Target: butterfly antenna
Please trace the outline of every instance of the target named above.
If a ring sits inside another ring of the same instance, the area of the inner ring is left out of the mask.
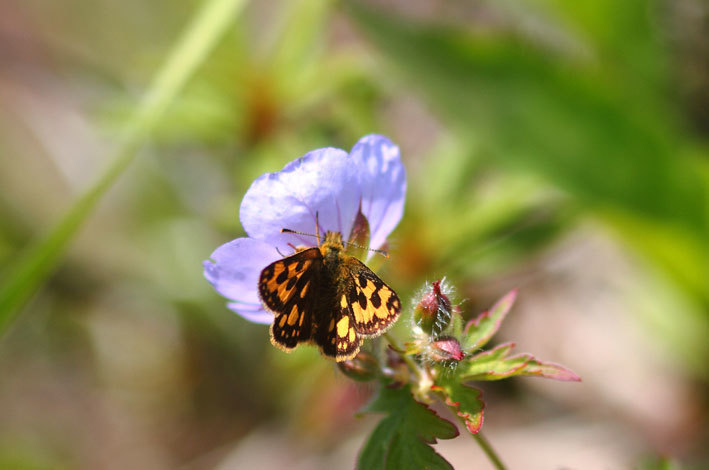
[[[387,251],[380,249],[366,248],[362,246],[352,242],[343,242],[346,244],[353,247],[364,250],[376,253],[381,255],[388,259],[389,255]],[[286,228],[282,228],[280,233],[289,233],[306,236],[316,237],[318,241],[318,245],[320,245],[320,240],[319,231],[316,235],[309,233],[301,232]]]
[[[316,221],[316,234],[318,246],[322,245],[321,244],[320,234],[318,217],[318,213],[317,211],[315,215]]]
[[[379,254],[383,255],[384,257],[388,259],[389,255],[387,251],[379,249],[366,248],[355,243],[351,242],[344,242],[348,245],[361,249]]]
[[[301,232],[293,230],[286,228],[282,228],[281,231],[281,233],[289,233],[307,236],[311,236],[318,237],[318,241],[319,239],[319,235],[315,235],[310,233]]]

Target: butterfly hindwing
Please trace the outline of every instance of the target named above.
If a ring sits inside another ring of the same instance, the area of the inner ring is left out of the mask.
[[[364,337],[374,337],[382,333],[398,318],[401,308],[401,303],[396,293],[365,265],[355,258],[350,257],[348,261],[350,277],[352,281],[346,291],[347,301],[350,305],[355,330]]]
[[[271,339],[273,344],[282,349],[289,350],[293,348],[300,342],[308,341],[312,337],[313,320],[313,314],[318,296],[315,290],[319,289],[322,266],[322,257],[318,248],[311,248],[299,252],[281,260],[275,262],[265,268],[261,273],[259,281],[259,294],[266,307],[276,315],[271,326]]]
[[[350,359],[358,353],[363,340],[355,329],[350,307],[346,302],[342,305],[338,303],[322,310],[322,320],[318,325],[314,338],[315,343],[320,347],[323,354],[341,361]]]

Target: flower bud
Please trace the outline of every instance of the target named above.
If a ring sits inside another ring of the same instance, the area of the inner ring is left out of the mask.
[[[378,360],[371,354],[361,350],[353,359],[336,363],[342,373],[351,378],[358,381],[367,381],[375,379],[379,374],[380,370]]]
[[[434,281],[430,287],[426,287],[423,294],[414,311],[414,319],[417,325],[428,335],[437,336],[441,334],[450,324],[452,311],[452,304],[446,292],[445,281]]]
[[[459,361],[463,359],[464,355],[461,349],[460,343],[454,337],[443,337],[430,343],[429,353],[428,355],[430,359],[436,362],[451,361]]]

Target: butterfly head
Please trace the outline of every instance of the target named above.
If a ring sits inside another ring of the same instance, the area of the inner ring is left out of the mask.
[[[323,256],[326,260],[334,260],[338,258],[343,251],[344,247],[342,239],[342,235],[338,232],[332,232],[328,231],[325,236],[325,240],[320,247],[321,252]]]
[[[297,231],[286,228],[281,229],[281,233],[291,233],[301,235],[312,236],[316,237],[323,257],[332,256],[337,256],[345,250],[345,242],[343,242],[342,235],[340,232],[335,232],[327,231],[324,238],[324,240],[321,244],[321,239],[318,231],[315,235]],[[386,258],[388,258],[388,254],[385,250],[369,248],[364,247],[363,249],[366,250],[383,255]],[[347,246],[351,246],[357,248],[363,248],[356,244],[350,241],[346,242]],[[291,245],[294,249],[296,248],[292,245]]]

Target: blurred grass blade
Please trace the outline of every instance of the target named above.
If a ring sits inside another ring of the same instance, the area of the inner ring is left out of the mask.
[[[16,317],[20,308],[35,291],[44,279],[52,272],[69,242],[100,199],[132,161],[141,145],[150,134],[156,124],[163,116],[167,108],[181,89],[217,43],[244,4],[246,0],[207,0],[179,39],[128,123],[115,154],[98,178],[69,210],[48,235],[28,250],[13,269],[6,272],[5,283],[0,289],[0,336],[4,333]]]

